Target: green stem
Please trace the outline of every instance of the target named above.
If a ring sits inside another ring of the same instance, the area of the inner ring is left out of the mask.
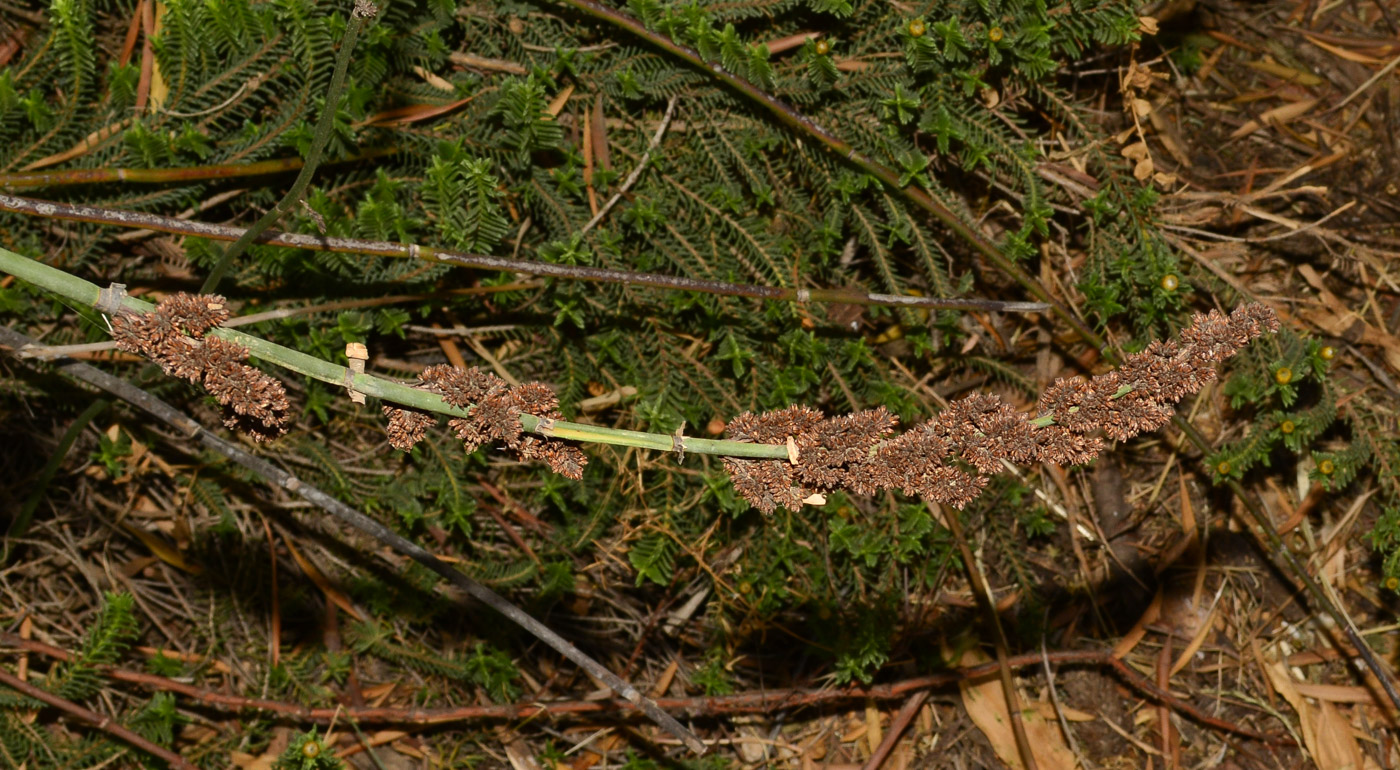
[[[312,142],[303,165],[291,187],[281,200],[226,250],[202,286],[200,293],[206,294],[214,292],[233,261],[262,233],[282,218],[301,197],[313,176],[331,136],[340,95],[343,90],[348,64],[353,52],[356,40],[366,18],[374,14],[373,6],[367,3],[362,6],[358,1],[352,12],[336,58],[334,71],[325,99],[323,111],[315,127]]]
[[[455,417],[468,417],[468,411],[446,404],[438,394],[365,373],[354,373],[344,367],[230,328],[218,328],[209,334],[245,346],[253,356],[311,378],[339,387],[349,386],[359,392],[390,402],[420,410]],[[786,446],[686,437],[627,430],[521,415],[520,422],[524,430],[542,435],[583,442],[692,453],[755,458],[785,458],[789,456]],[[45,290],[95,308],[99,302],[100,287],[83,279],[0,247],[0,269]],[[123,298],[123,307],[138,313],[150,312],[153,307],[150,303],[129,296]]]

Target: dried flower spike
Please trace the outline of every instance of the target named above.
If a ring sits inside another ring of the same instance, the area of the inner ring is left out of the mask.
[[[390,406],[383,406],[383,412],[389,419],[387,431],[391,446],[401,451],[409,451],[423,439],[427,428],[435,423],[435,419],[428,414]]]
[[[796,406],[763,415],[743,414],[729,424],[729,435],[737,440],[770,443],[789,441],[801,449],[801,462],[726,458],[724,462],[740,495],[765,513],[780,506],[792,509],[839,487],[866,495],[880,489],[896,489],[960,508],[974,500],[1003,463],[1081,464],[1095,458],[1104,448],[1103,437],[1120,441],[1163,426],[1171,417],[1175,403],[1216,378],[1215,364],[1235,354],[1252,339],[1278,328],[1276,316],[1266,307],[1252,303],[1227,316],[1215,311],[1198,315],[1177,340],[1153,343],[1145,351],[1129,356],[1119,369],[1089,379],[1063,378],[1049,386],[1038,403],[1039,417],[1033,419],[993,395],[977,394],[953,403],[936,418],[890,439],[896,418],[880,409],[829,419],[809,407]]]
[[[218,337],[205,337],[208,331],[224,323],[229,317],[225,298],[217,295],[193,295],[180,293],[167,296],[148,314],[120,313],[112,319],[113,335],[119,349],[144,355],[161,365],[167,373],[202,385],[228,410],[224,422],[227,427],[244,431],[257,440],[266,440],[281,435],[289,418],[290,405],[281,382],[242,362],[249,356],[246,348]]]
[[[529,383],[513,386],[496,376],[475,367],[464,369],[444,364],[427,367],[419,376],[424,388],[442,395],[445,403],[469,411],[469,417],[451,419],[448,425],[464,443],[465,451],[472,452],[484,444],[500,441],[522,459],[543,461],[555,472],[572,479],[580,479],[587,458],[578,448],[556,439],[524,434],[519,418],[524,413],[547,419],[559,419],[557,395],[542,383]],[[422,438],[427,427],[434,419],[424,414],[386,406],[385,411],[390,420],[388,429],[391,445],[406,452]]]

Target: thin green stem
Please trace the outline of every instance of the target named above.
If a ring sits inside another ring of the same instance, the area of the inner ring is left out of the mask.
[[[438,394],[365,373],[355,373],[344,367],[230,328],[218,328],[209,333],[247,348],[251,355],[308,377],[339,387],[348,386],[361,393],[418,410],[456,417],[468,417],[468,411],[446,404]],[[787,446],[686,437],[626,430],[544,418],[523,414],[519,419],[524,431],[575,441],[670,451],[755,458],[788,458]],[[98,307],[101,290],[96,284],[0,247],[0,269],[45,290],[91,307]],[[122,299],[122,306],[134,312],[150,312],[154,305],[129,296]]]
[[[335,116],[350,60],[361,28],[367,18],[377,13],[372,4],[357,1],[352,12],[335,61],[335,69],[326,94],[323,111],[314,129],[312,142],[298,176],[282,199],[227,249],[211,272],[201,288],[203,294],[214,292],[233,261],[251,245],[259,235],[279,221],[301,197],[314,174],[332,134]]]

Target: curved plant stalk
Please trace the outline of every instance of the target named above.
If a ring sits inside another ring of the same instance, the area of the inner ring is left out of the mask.
[[[227,328],[217,328],[209,332],[209,336],[219,337],[247,348],[252,356],[337,387],[346,387],[388,402],[453,417],[469,417],[468,411],[447,404],[439,394],[365,373],[360,373],[263,339]],[[754,458],[788,458],[790,450],[785,446],[659,434],[541,418],[531,414],[521,414],[519,420],[524,431],[567,440],[680,452]],[[0,247],[0,269],[46,290],[91,307],[99,307],[103,292],[98,285]],[[154,305],[125,295],[121,306],[139,313],[150,312]]]
[[[847,289],[797,289],[717,281],[662,274],[549,263],[451,251],[413,244],[277,232],[268,230],[254,236],[253,243],[336,253],[350,253],[399,258],[410,258],[456,266],[570,280],[629,285],[778,301],[825,302],[935,309],[1010,312],[1033,312],[1048,309],[1046,303],[891,295]],[[224,241],[236,241],[246,237],[250,230],[131,211],[46,201],[0,194],[0,210],[58,219],[157,231]]]
[[[470,578],[441,559],[359,511],[269,462],[208,431],[178,410],[139,388],[89,365],[66,359],[57,362],[66,375],[95,386],[145,411],[216,452],[260,476],[269,486],[284,489],[300,496],[346,524],[430,569],[452,584],[505,616],[604,683],[619,696],[643,711],[651,719],[697,754],[705,754],[706,747],[695,735],[635,688],[530,615],[488,587]],[[0,342],[18,350],[34,340],[4,327],[0,327]],[[178,759],[162,754],[174,766],[181,766]]]
[[[816,142],[873,177],[912,204],[932,214],[1036,298],[1048,304],[1055,315],[1070,326],[1084,342],[1097,350],[1107,363],[1117,365],[1123,358],[1108,342],[1057,300],[1039,280],[1032,276],[921,189],[899,185],[899,173],[856,151],[851,144],[837,137],[794,108],[750,82],[724,70],[722,66],[706,62],[699,52],[647,28],[638,20],[621,11],[604,6],[594,0],[558,0],[563,4],[639,37],[698,68],[771,114],[775,119],[804,138]],[[1228,487],[1243,501],[1266,545],[1266,553],[1287,573],[1294,575],[1317,605],[1335,621],[1381,683],[1393,704],[1400,709],[1400,692],[1347,615],[1327,595],[1286,547],[1270,521],[1238,482],[1231,480]],[[1210,453],[1210,445],[1188,420],[1177,414],[1172,420],[1202,452]]]
[[[620,429],[553,419],[523,412],[517,417],[523,430],[551,438],[697,454],[707,454],[738,458],[787,460],[795,467],[797,450],[791,443],[793,435],[807,435],[798,427],[760,427],[769,422],[782,423],[791,409],[765,415],[746,415],[750,429],[730,429],[746,441],[707,439]],[[247,349],[250,355],[314,379],[418,410],[462,418],[472,417],[466,409],[453,405],[438,393],[356,371],[224,326],[209,330],[206,335],[221,338]],[[126,295],[122,284],[105,290],[84,279],[0,247],[0,270],[54,293],[112,315],[122,308],[137,313],[150,313],[154,305]],[[1043,436],[1047,443],[1043,449],[1060,462],[1083,462],[1071,459],[1091,452],[1088,443],[1070,441],[1070,449],[1056,436]],[[1057,415],[1053,409],[1030,419],[1001,404],[1025,431],[1057,425]],[[1107,398],[1111,402],[1135,391],[1136,385],[1122,382]],[[868,412],[854,417],[858,423],[891,419],[887,413]],[[1125,408],[1119,416],[1130,421],[1138,419],[1134,410]],[[890,442],[880,442],[870,446],[872,454]],[[1138,409],[1157,402],[1147,399],[1135,404]],[[765,443],[787,437],[789,443]],[[999,447],[997,451],[1011,452],[1010,447]],[[893,481],[883,486],[901,486]],[[1179,395],[1167,400],[1174,404]],[[1134,428],[1129,436],[1143,429]],[[776,429],[775,437],[766,435]]]
[[[263,216],[224,252],[202,286],[201,293],[213,293],[231,264],[263,232],[275,224],[300,200],[316,169],[333,132],[335,115],[344,86],[347,69],[360,31],[366,20],[377,15],[378,11],[370,0],[356,0],[335,60],[334,70],[326,95],[322,113],[315,126],[312,141],[301,169],[291,187],[277,204]]]

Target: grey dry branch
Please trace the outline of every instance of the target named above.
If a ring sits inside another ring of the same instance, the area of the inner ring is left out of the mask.
[[[1046,303],[964,298],[946,298],[874,293],[847,288],[793,288],[750,284],[592,266],[560,264],[441,249],[424,245],[281,232],[267,229],[252,236],[252,243],[322,252],[415,259],[459,267],[490,270],[564,280],[649,287],[659,289],[777,301],[825,303],[1014,313],[1043,311],[1049,307]],[[239,241],[248,236],[250,229],[177,218],[142,212],[0,194],[0,210],[44,218],[109,225],[224,241]]]

